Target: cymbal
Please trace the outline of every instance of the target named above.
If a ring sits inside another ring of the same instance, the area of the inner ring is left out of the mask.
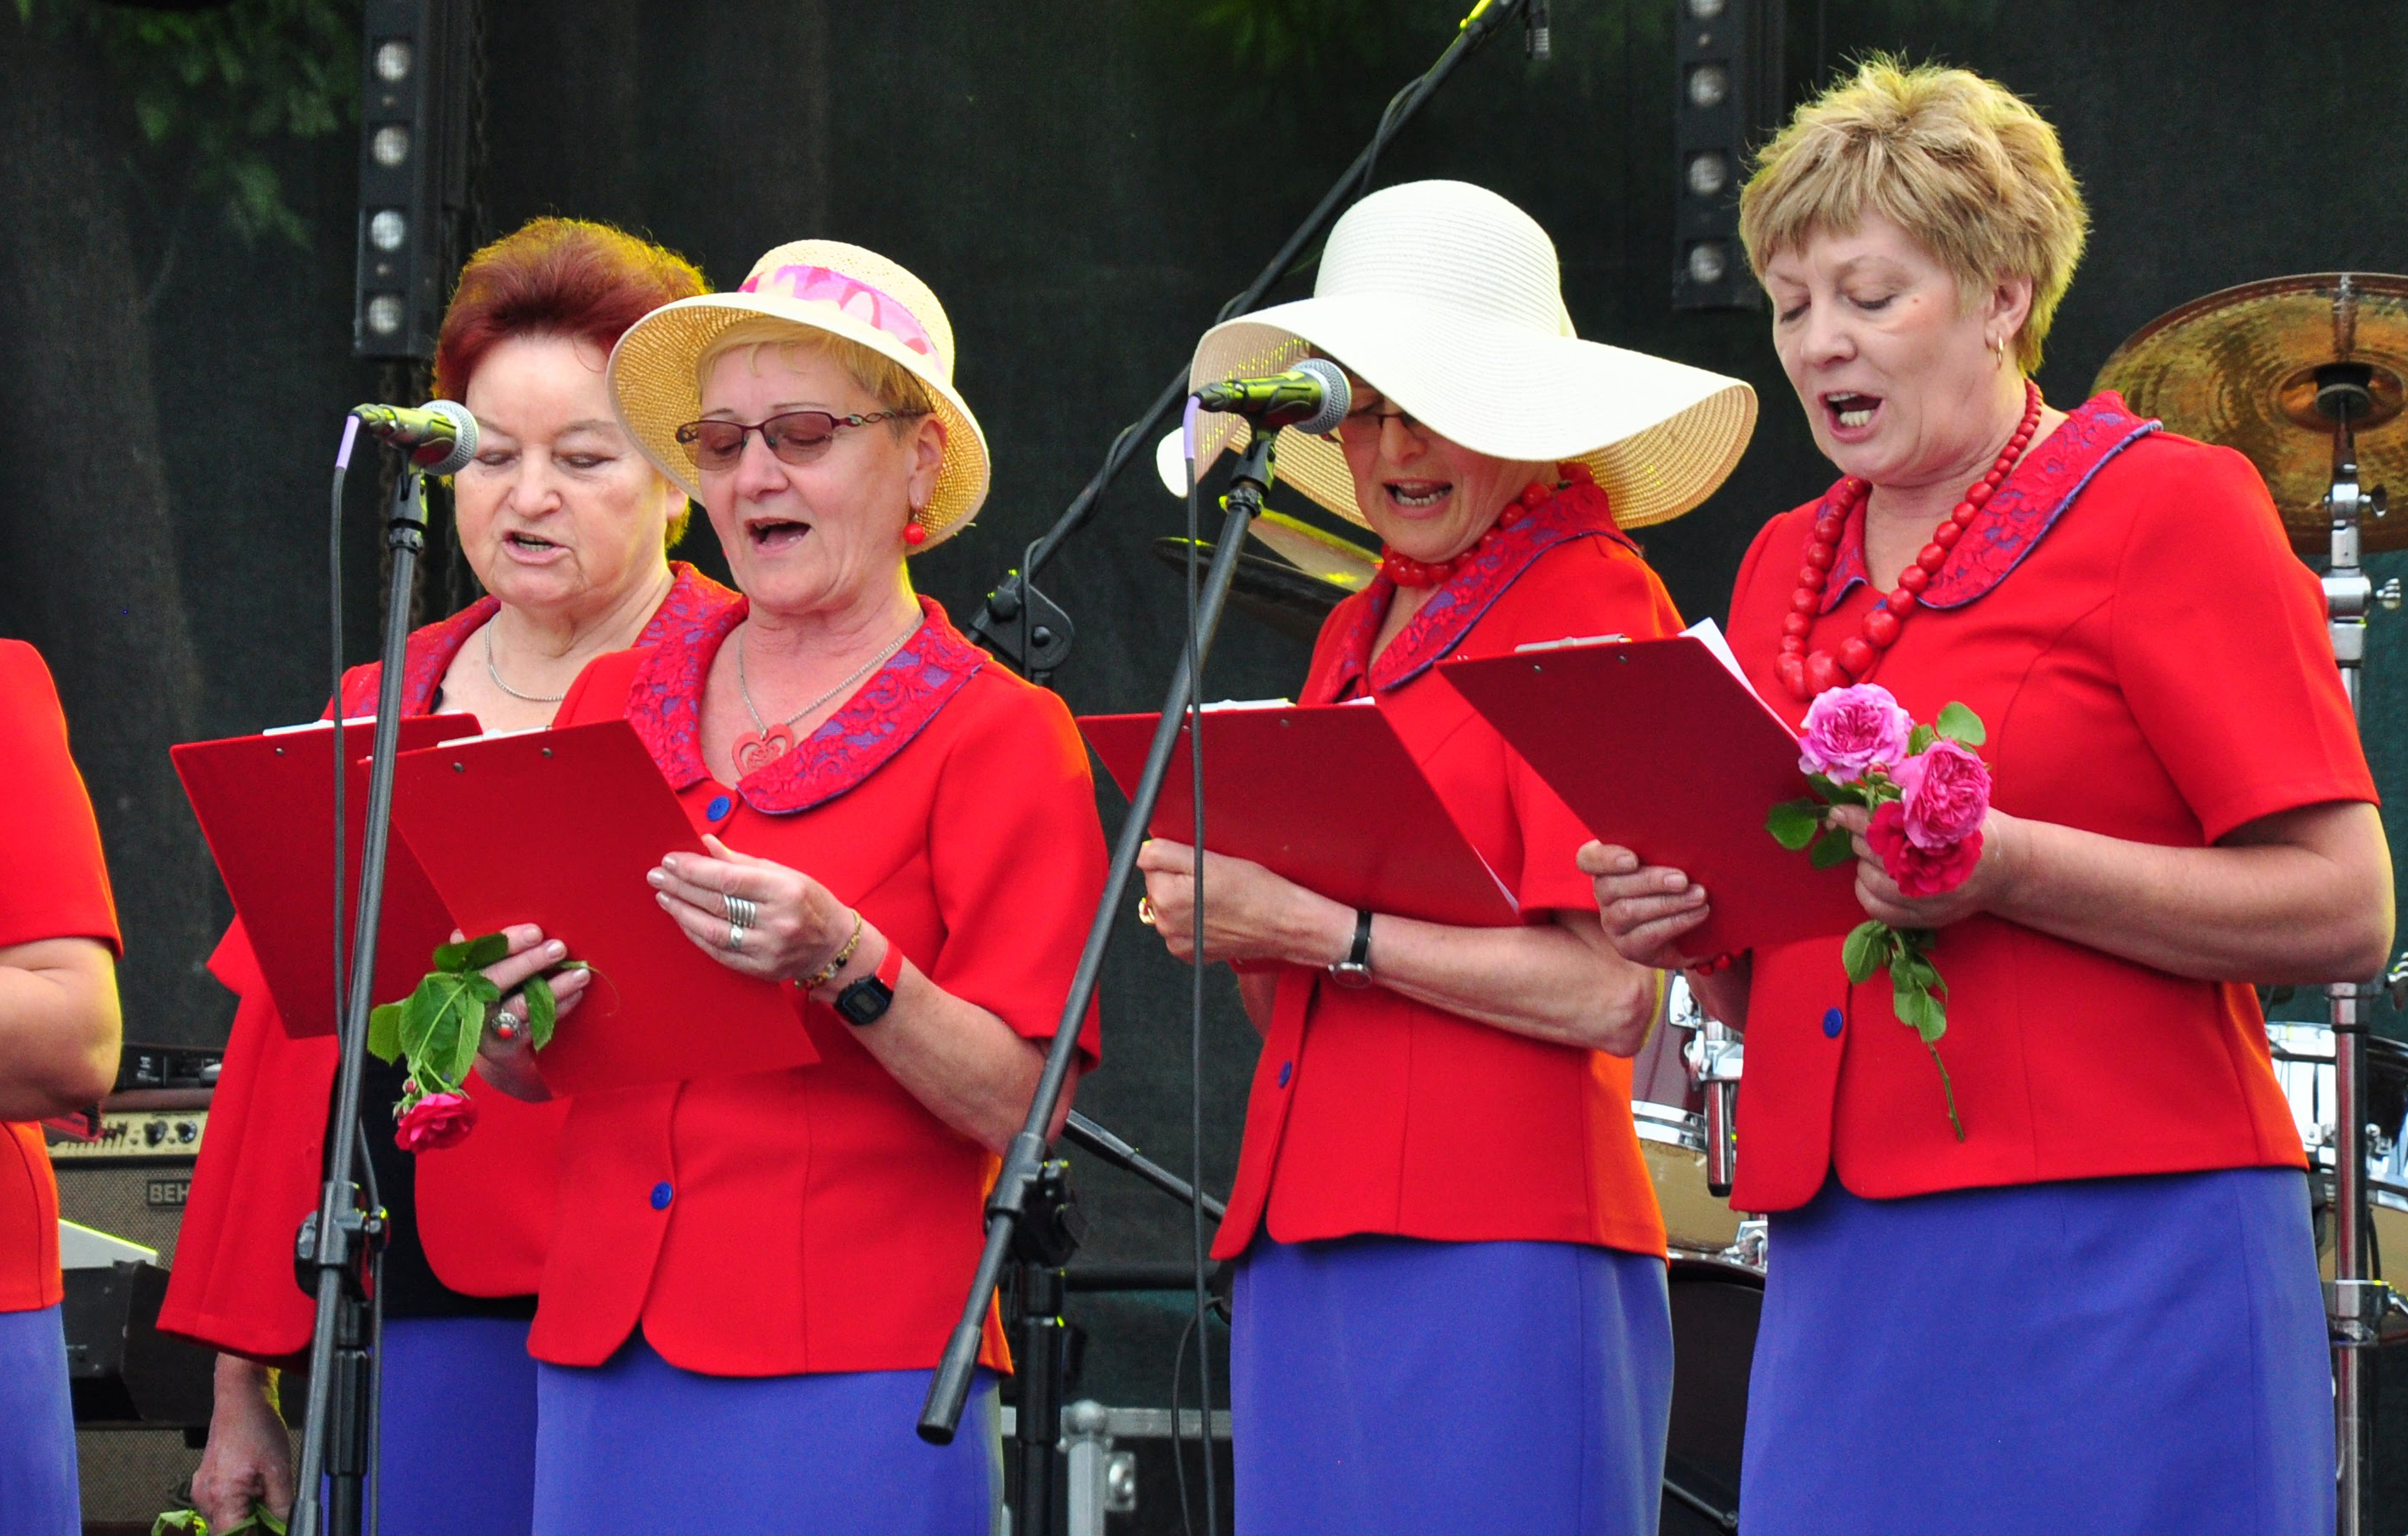
[[[1317,638],[1322,623],[1338,602],[1349,595],[1349,588],[1279,561],[1240,552],[1229,595],[1231,606],[1283,634],[1311,645]],[[1158,559],[1183,572],[1186,567],[1188,541],[1174,535],[1156,538],[1153,547]],[[1199,540],[1195,547],[1199,563],[1210,563],[1215,551],[1211,542]]]
[[[2364,389],[2351,411],[2361,483],[2408,485],[2408,277],[2372,273],[2328,273],[2290,276],[2236,286],[2191,301],[2153,321],[2121,344],[2102,366],[2092,389],[2118,391],[2134,410],[2186,436],[2236,449],[2254,463],[2265,479],[2294,542],[2303,553],[2323,553],[2329,546],[2329,523],[2322,503],[2331,481],[2334,423],[2317,409],[2319,383],[2347,377]],[[2408,512],[2363,524],[2362,544],[2368,551],[2408,547]]]

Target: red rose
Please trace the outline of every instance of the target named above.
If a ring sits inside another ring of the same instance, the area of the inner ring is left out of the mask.
[[[1866,833],[1866,840],[1903,895],[1912,898],[1944,894],[1961,884],[1978,864],[1983,845],[1983,834],[1977,829],[1960,840],[1937,850],[1916,846],[1908,837],[1906,813],[1898,801],[1882,803],[1875,811]]]
[[[464,1094],[454,1092],[429,1096],[417,1100],[399,1118],[395,1137],[396,1144],[407,1153],[421,1154],[453,1145],[465,1139],[475,1127],[479,1113],[478,1105]]]
[[[1988,768],[1973,752],[1951,739],[1934,740],[1924,753],[1908,757],[1890,771],[1904,805],[1906,836],[1919,848],[1937,851],[1957,842],[1978,831],[1988,811],[1992,782]]]

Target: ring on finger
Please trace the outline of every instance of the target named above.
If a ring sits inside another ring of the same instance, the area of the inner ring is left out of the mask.
[[[740,951],[747,929],[743,924],[731,921],[725,945],[726,949],[732,952]]]
[[[1155,926],[1157,919],[1157,912],[1148,897],[1140,896],[1137,909],[1138,921],[1142,925],[1151,927]]]
[[[739,929],[758,926],[759,910],[757,904],[752,899],[730,894],[723,897],[726,915],[732,926]]]
[[[493,1032],[498,1040],[506,1042],[513,1041],[518,1037],[522,1022],[506,1006],[496,1007],[492,1025]]]

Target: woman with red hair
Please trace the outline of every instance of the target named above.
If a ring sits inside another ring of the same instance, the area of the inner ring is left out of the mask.
[[[570,681],[595,656],[677,635],[719,612],[734,595],[667,554],[691,515],[684,495],[646,462],[615,420],[603,369],[616,339],[653,308],[706,290],[700,273],[674,253],[599,223],[541,218],[480,251],[466,266],[438,337],[435,393],[465,404],[480,424],[480,452],[454,479],[457,526],[466,556],[489,596],[408,638],[404,712],[472,712],[489,731],[549,726]],[[381,1132],[367,1138],[392,1233],[384,1262],[380,1509],[388,1529],[524,1533],[531,1520],[536,1374],[524,1342],[550,1233],[559,1108],[501,1098],[471,1080],[480,1123],[461,1144],[408,1157]],[[194,1484],[195,1508],[214,1526],[233,1525],[259,1502],[282,1514],[294,1496],[290,1438],[278,1415],[273,1366],[307,1350],[313,1307],[293,1281],[292,1239],[319,1193],[336,1044],[286,1035],[237,921],[210,964],[240,999],[159,1324],[220,1350],[210,1442]],[[404,1076],[371,1059],[362,1118],[371,1128],[390,1124]],[[374,711],[380,668],[371,664],[346,674],[339,704],[347,717]],[[513,930],[510,967],[529,975],[552,963],[532,929]],[[578,994],[581,972],[556,983],[564,1005]]]

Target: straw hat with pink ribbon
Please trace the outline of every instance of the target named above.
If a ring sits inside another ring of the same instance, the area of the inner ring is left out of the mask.
[[[824,239],[783,244],[762,256],[738,292],[680,299],[652,311],[624,335],[609,358],[609,376],[617,412],[647,460],[697,500],[702,495],[695,460],[675,437],[677,427],[702,414],[696,364],[714,340],[737,324],[767,317],[843,338],[896,363],[924,385],[947,436],[936,488],[914,520],[926,535],[918,551],[933,547],[968,524],[987,495],[991,465],[983,433],[953,385],[954,337],[945,311],[931,290],[902,266],[859,246]]]

